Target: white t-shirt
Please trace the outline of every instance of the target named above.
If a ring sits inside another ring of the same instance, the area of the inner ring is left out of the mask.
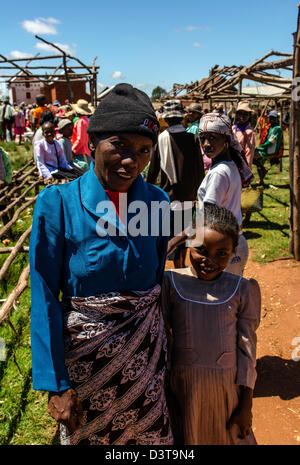
[[[198,196],[199,204],[204,202],[216,204],[221,207],[225,207],[233,213],[237,219],[239,225],[241,226],[242,222],[241,203],[241,192],[242,190],[240,174],[236,165],[233,161],[221,161],[209,169],[198,190]]]

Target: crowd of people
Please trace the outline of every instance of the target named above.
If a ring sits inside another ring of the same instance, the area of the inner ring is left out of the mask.
[[[57,101],[50,107],[43,96],[38,96],[35,109],[20,108],[13,116],[31,129],[34,155],[40,175],[48,185],[40,193],[35,206],[30,245],[31,301],[31,332],[33,389],[49,391],[49,414],[60,423],[61,444],[154,444],[158,445],[183,444],[257,444],[252,429],[252,399],[256,378],[256,332],[260,319],[260,290],[257,281],[242,277],[248,257],[248,246],[242,230],[241,193],[253,180],[252,165],[257,164],[261,184],[265,174],[264,162],[282,156],[282,132],[276,111],[272,110],[257,147],[255,131],[251,125],[252,110],[248,103],[240,102],[232,119],[220,105],[212,113],[195,103],[184,108],[180,100],[167,101],[156,113],[147,94],[127,84],[118,84],[110,91],[95,109],[84,100],[62,106]],[[127,232],[125,219],[133,220],[137,202],[144,204],[137,222],[154,222],[152,204],[166,203],[168,208],[160,210],[156,218],[156,233],[132,234]],[[117,234],[99,234],[99,224],[113,225]],[[113,214],[105,216],[100,202],[113,206]],[[7,102],[0,109],[0,115],[10,115]],[[51,185],[53,180],[65,178],[73,182]],[[165,271],[166,259],[173,260],[173,270]],[[2,127],[2,137],[10,129],[6,121]],[[200,210],[204,216],[201,224],[195,221]],[[170,223],[169,235],[164,233],[164,225]],[[25,119],[15,115],[20,110]]]

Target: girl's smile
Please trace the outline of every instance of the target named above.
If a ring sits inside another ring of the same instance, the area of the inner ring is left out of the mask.
[[[205,227],[204,232],[204,238],[202,246],[198,247],[190,247],[190,258],[194,273],[199,279],[208,280],[215,279],[226,267],[233,253],[233,244],[232,239],[230,236],[215,230]]]

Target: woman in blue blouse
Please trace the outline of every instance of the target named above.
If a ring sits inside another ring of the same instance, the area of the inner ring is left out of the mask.
[[[49,391],[49,412],[61,425],[61,441],[65,444],[173,444],[165,396],[166,340],[163,321],[158,301],[165,261],[168,237],[162,235],[162,224],[169,214],[168,208],[160,208],[155,232],[136,234],[128,225],[151,225],[151,206],[161,203],[168,206],[169,199],[162,190],[145,182],[140,174],[148,163],[153,146],[156,142],[159,126],[151,103],[146,94],[127,84],[120,84],[101,102],[90,120],[88,130],[94,160],[88,172],[76,180],[64,185],[46,187],[40,194],[35,207],[30,245],[31,295],[31,332],[33,389]],[[139,208],[142,200],[144,208]]]

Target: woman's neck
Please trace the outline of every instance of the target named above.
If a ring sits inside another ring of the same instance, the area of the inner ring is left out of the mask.
[[[213,158],[212,163],[212,165],[214,165],[220,162],[225,161],[231,161],[231,158],[228,150],[226,149],[224,149],[217,157]]]

